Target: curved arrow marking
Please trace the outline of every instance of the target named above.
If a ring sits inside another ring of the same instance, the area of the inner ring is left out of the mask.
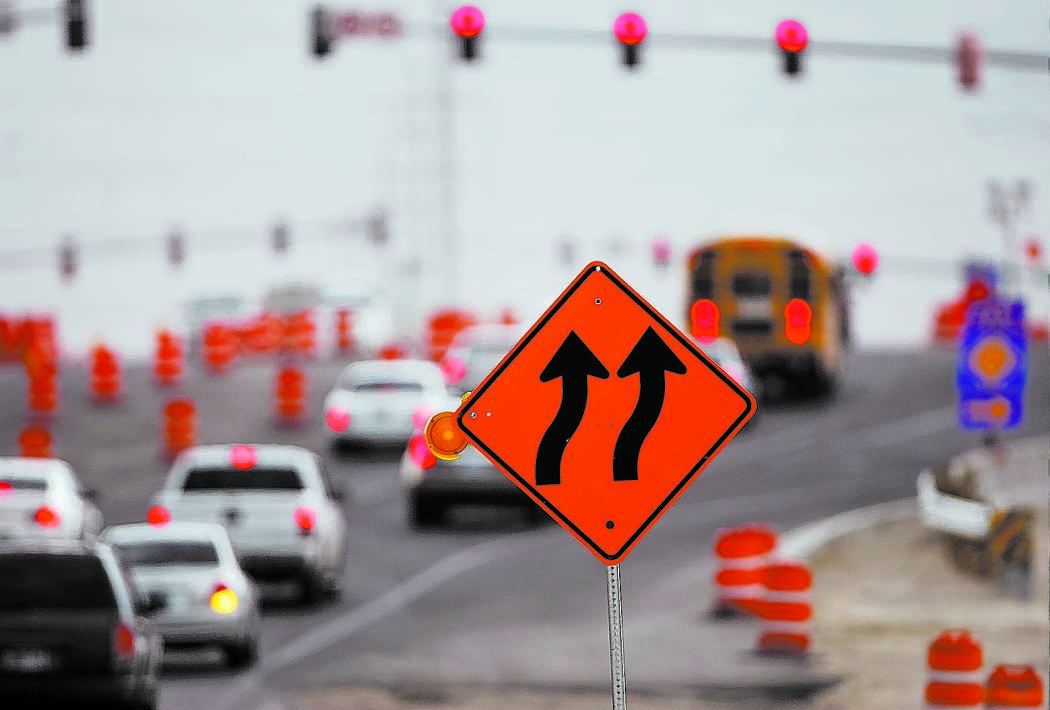
[[[638,480],[638,461],[642,445],[659,418],[665,395],[665,371],[684,375],[687,370],[685,365],[650,326],[626,358],[617,372],[617,377],[624,378],[637,373],[640,379],[639,397],[636,407],[622,429],[615,444],[613,462],[613,481]]]
[[[608,378],[609,372],[575,332],[571,331],[539,376],[541,383],[562,378],[562,399],[558,412],[542,438],[537,451],[536,468],[536,485],[555,485],[561,483],[561,462],[566,447],[582,420],[587,406],[587,376],[603,379]]]

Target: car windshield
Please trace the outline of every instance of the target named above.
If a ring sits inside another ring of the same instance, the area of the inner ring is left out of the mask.
[[[217,552],[212,542],[202,541],[148,541],[132,543],[122,543],[115,545],[121,559],[130,567],[175,565],[217,565],[219,561]]]
[[[424,388],[422,384],[417,381],[397,380],[358,382],[351,383],[349,389],[353,392],[372,392],[391,393],[422,392]]]
[[[110,581],[99,559],[87,555],[25,554],[0,554],[0,611],[53,610],[88,610],[115,609],[116,604]]]
[[[470,350],[473,355],[490,356],[501,356],[508,352],[514,343],[494,340],[488,341],[480,341],[470,345]]]
[[[289,467],[254,467],[249,469],[197,467],[189,470],[183,483],[183,491],[235,490],[301,490],[303,486],[298,471]]]
[[[26,491],[47,491],[47,484],[46,479],[36,478],[5,477],[0,474],[0,495],[5,491],[25,492]]]

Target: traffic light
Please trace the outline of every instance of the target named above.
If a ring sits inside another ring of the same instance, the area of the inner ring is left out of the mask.
[[[369,240],[374,244],[381,247],[386,245],[389,239],[389,230],[385,211],[378,211],[367,220],[367,231]]]
[[[808,43],[808,33],[804,25],[796,20],[788,19],[780,22],[776,27],[775,36],[777,43],[782,50],[784,72],[791,77],[801,73],[803,53]]]
[[[329,12],[325,7],[319,4],[311,10],[310,15],[311,49],[313,56],[319,60],[324,58],[332,52],[332,23]]]
[[[625,12],[616,17],[613,26],[613,33],[622,48],[622,62],[625,67],[632,69],[640,63],[640,48],[648,33],[646,21],[641,15],[631,12]]]
[[[289,247],[290,239],[290,231],[288,226],[284,221],[280,221],[273,226],[272,237],[272,245],[275,252],[279,254],[285,253]]]
[[[480,36],[485,24],[485,18],[483,12],[475,6],[465,5],[456,9],[450,17],[449,23],[453,32],[459,39],[459,57],[465,61],[472,61],[478,58]]]
[[[66,45],[69,50],[78,52],[86,48],[90,42],[89,12],[87,0],[65,0],[64,11],[66,30]]]
[[[861,243],[856,245],[851,254],[851,258],[854,268],[861,274],[868,276],[872,275],[875,271],[879,262],[879,255],[875,247],[867,243]]]
[[[172,267],[178,267],[183,263],[185,256],[185,241],[181,230],[175,228],[169,234],[167,238],[167,254],[169,262]]]
[[[59,247],[59,269],[61,277],[65,281],[71,281],[76,274],[78,263],[78,250],[75,241],[71,235],[66,235]]]
[[[969,93],[975,93],[980,86],[982,75],[982,67],[984,59],[984,52],[980,41],[976,34],[969,32],[964,32],[958,37],[955,54],[955,59],[958,75],[958,81],[963,90]]]

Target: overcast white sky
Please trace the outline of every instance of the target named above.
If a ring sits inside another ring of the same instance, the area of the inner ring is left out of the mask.
[[[166,316],[188,295],[222,288],[254,292],[294,274],[366,284],[382,276],[393,296],[415,305],[458,299],[491,309],[508,302],[530,315],[546,304],[584,260],[605,258],[675,318],[680,310],[682,273],[661,274],[647,267],[645,246],[656,233],[666,233],[679,249],[724,232],[784,233],[840,258],[858,241],[872,241],[887,255],[887,270],[857,295],[859,334],[867,344],[923,342],[934,303],[949,298],[958,284],[952,275],[891,269],[891,257],[999,254],[999,233],[986,217],[986,180],[1027,177],[1037,189],[1022,231],[1050,235],[1050,102],[1046,74],[990,70],[979,95],[960,94],[951,67],[821,57],[820,39],[948,45],[962,28],[976,29],[989,48],[1046,52],[1048,23],[1046,2],[870,1],[640,2],[629,8],[616,3],[504,0],[486,7],[490,33],[477,66],[451,66],[455,176],[450,204],[442,190],[436,86],[449,50],[443,42],[419,33],[395,42],[345,42],[328,62],[317,64],[306,55],[306,3],[108,0],[96,3],[94,45],[85,57],[65,57],[56,27],[26,27],[0,44],[0,250],[53,243],[66,231],[89,243],[118,236],[155,241],[174,220],[198,235],[224,228],[259,228],[284,214],[305,238],[312,222],[390,207],[398,255],[423,254],[427,279],[419,285],[370,267],[377,255],[367,249],[300,246],[289,265],[275,261],[262,247],[222,259],[192,258],[178,278],[168,274],[158,252],[87,265],[77,283],[58,287],[51,261],[19,273],[0,269],[0,308],[58,307],[65,332],[123,339]],[[815,44],[802,81],[785,80],[775,55],[675,50],[659,44],[659,32],[709,32],[766,37],[786,14],[806,21]],[[499,27],[522,24],[604,28],[625,8],[645,13],[652,33],[641,70],[628,76],[610,42],[581,46],[532,46],[499,38]],[[409,21],[440,21],[451,4],[401,1],[357,7],[395,10]],[[443,270],[445,204],[452,205],[460,279],[450,288]],[[555,242],[568,234],[581,244],[580,263],[564,268],[555,259]],[[1045,287],[1033,306],[1046,312]],[[120,325],[110,314],[125,309]]]

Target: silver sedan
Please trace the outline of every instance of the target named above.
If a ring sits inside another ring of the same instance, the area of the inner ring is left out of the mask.
[[[103,540],[113,548],[119,559],[130,572],[139,593],[151,600],[159,609],[151,618],[167,647],[193,647],[216,646],[225,652],[229,666],[236,668],[248,667],[256,660],[260,626],[257,589],[240,568],[225,529],[221,525],[209,523],[171,522],[160,525],[140,524],[113,526],[104,531]]]

